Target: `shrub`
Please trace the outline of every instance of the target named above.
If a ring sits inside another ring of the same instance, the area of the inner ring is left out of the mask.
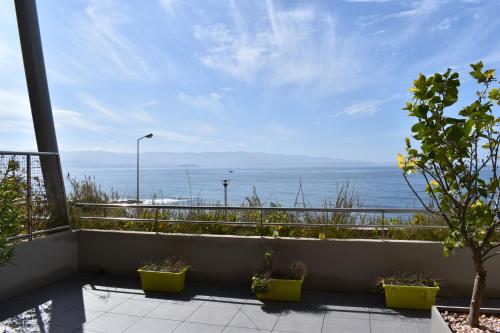
[[[300,280],[306,275],[306,266],[304,263],[297,261],[287,261],[280,258],[279,256],[275,255],[273,251],[267,251],[264,255],[264,259],[257,268],[252,283],[252,291],[255,293],[264,293],[268,291],[270,287],[270,279],[279,279]]]
[[[22,184],[16,173],[19,168],[18,162],[13,160],[8,160],[6,171],[0,171],[0,267],[12,260],[14,245],[10,238],[19,234],[22,226],[22,210],[21,206],[22,202]]]
[[[173,257],[168,257],[161,260],[155,261],[151,260],[145,263],[142,267],[143,270],[160,272],[179,273],[185,269],[189,269],[191,266],[184,261],[184,260]]]

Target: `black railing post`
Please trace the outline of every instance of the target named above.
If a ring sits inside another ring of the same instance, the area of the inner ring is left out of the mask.
[[[31,168],[31,155],[26,153],[26,200],[27,210],[28,230],[29,240],[33,240],[33,234],[32,213],[32,199]]]

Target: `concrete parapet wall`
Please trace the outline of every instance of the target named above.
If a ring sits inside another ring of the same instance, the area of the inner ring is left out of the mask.
[[[0,301],[23,293],[53,282],[79,271],[78,240],[77,232],[68,231],[50,235],[30,241],[23,241],[15,246],[13,262],[6,265],[0,268]]]
[[[445,284],[442,288],[440,295],[469,297],[472,290],[474,274],[470,251],[466,249],[462,250],[447,258],[442,255],[442,244],[438,242],[418,241],[344,240],[291,239],[279,238],[206,235],[158,234],[141,232],[99,231],[88,230],[79,232],[79,244],[80,266],[83,271],[102,271],[112,274],[136,275],[135,271],[144,261],[169,256],[174,256],[185,259],[194,267],[188,274],[188,280],[213,283],[244,284],[249,285],[253,270],[267,249],[272,249],[284,257],[303,261],[307,265],[308,271],[304,287],[308,289],[347,292],[368,292],[373,290],[372,283],[377,274],[405,270],[429,272],[444,280]],[[487,265],[488,277],[487,297],[500,297],[500,256],[492,259]]]

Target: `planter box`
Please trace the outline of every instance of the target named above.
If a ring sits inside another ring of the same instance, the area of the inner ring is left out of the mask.
[[[453,312],[468,312],[470,308],[466,307],[453,307],[437,306],[433,306],[431,313],[431,333],[452,333],[452,331],[449,327],[447,322],[443,318],[440,313],[446,311]],[[481,310],[481,314],[495,314],[500,315],[500,309],[482,308]]]
[[[186,268],[178,273],[165,272],[149,271],[141,269],[136,270],[140,276],[142,289],[145,291],[160,292],[170,292],[177,293],[183,290],[185,285],[185,276],[188,268]]]
[[[271,279],[270,280],[270,289],[265,293],[257,293],[256,295],[257,299],[262,300],[288,301],[300,301],[301,295],[301,289],[304,278],[300,280]]]
[[[383,282],[384,291],[385,289],[386,306],[390,308],[400,308],[413,309],[430,310],[433,305],[435,304],[437,292],[439,291],[439,287],[437,284],[433,287],[417,286],[393,285],[388,285]]]

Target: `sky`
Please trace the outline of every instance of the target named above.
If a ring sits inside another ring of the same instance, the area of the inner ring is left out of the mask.
[[[419,73],[430,74],[451,68],[459,72],[462,82],[460,93],[462,104],[472,99],[475,91],[474,81],[468,78],[469,64],[481,60],[490,68],[500,68],[500,0],[369,0],[321,1],[153,0],[39,0],[37,5],[48,80],[60,151],[99,150],[134,153],[137,138],[152,131],[154,137],[141,142],[141,150],[184,152],[241,151],[306,155],[394,163],[396,154],[404,150],[404,138],[410,135],[411,120],[402,108],[411,97],[408,90]],[[0,150],[36,150],[13,1],[0,1]]]

